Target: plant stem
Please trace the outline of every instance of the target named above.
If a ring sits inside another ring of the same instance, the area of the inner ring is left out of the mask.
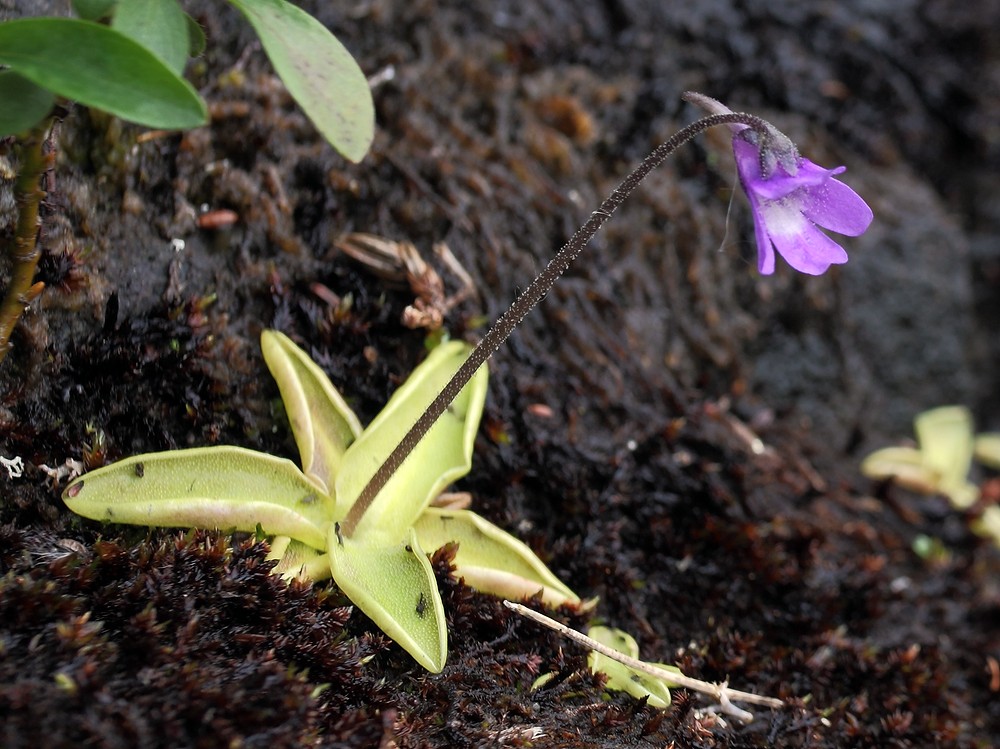
[[[755,115],[744,113],[713,114],[700,119],[680,130],[646,157],[601,204],[492,327],[436,398],[421,415],[393,451],[378,468],[355,502],[342,524],[343,533],[350,537],[361,518],[374,499],[417,444],[475,373],[511,334],[535,305],[543,298],[598,231],[647,176],[679,147],[708,128],[725,124],[742,124],[766,134],[770,127],[768,123]]]
[[[52,163],[52,155],[46,155],[44,147],[48,130],[54,120],[48,119],[31,129],[21,143],[21,163],[15,187],[15,202],[18,208],[18,218],[15,236],[10,254],[12,266],[11,279],[0,307],[0,363],[12,347],[10,339],[16,324],[26,308],[41,292],[45,284],[33,283],[40,252],[37,241],[40,228],[39,207],[46,194],[41,188],[41,178]]]

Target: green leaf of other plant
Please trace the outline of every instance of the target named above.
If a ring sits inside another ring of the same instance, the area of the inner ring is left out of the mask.
[[[206,36],[204,31],[200,24],[192,16],[185,14],[185,21],[187,26],[188,38],[188,57],[198,57],[203,54],[206,48]]]
[[[647,698],[649,705],[658,708],[665,708],[670,705],[671,699],[669,688],[675,685],[628,667],[595,651],[591,651],[588,657],[588,665],[593,672],[601,672],[607,674],[607,688],[619,691],[624,691],[638,699]],[[600,643],[638,660],[639,650],[638,645],[633,637],[623,630],[595,625],[588,630],[588,636]],[[659,663],[652,664],[662,669],[682,673],[676,666]]]
[[[15,135],[26,131],[42,121],[51,110],[55,100],[54,95],[13,71],[0,71],[0,110],[0,136]]]
[[[86,474],[69,485],[62,497],[72,511],[94,520],[152,526],[212,528],[253,532],[259,524],[270,534],[291,536],[319,550],[325,549],[330,507],[321,487],[309,479],[290,461],[238,447],[208,447],[149,454],[132,457]]]
[[[151,52],[132,39],[113,29],[88,21],[58,18],[33,18],[0,23],[0,64],[6,65],[37,85],[59,95],[148,127],[179,129],[194,127],[207,122],[207,111],[204,103],[190,84],[173,72]]]
[[[255,29],[273,66],[291,94],[327,141],[350,161],[359,162],[368,150],[374,135],[374,107],[369,86],[362,71],[345,47],[318,21],[300,9],[283,0],[230,0],[244,15]]]
[[[109,16],[118,0],[72,0],[72,7],[77,16],[85,20],[92,21],[99,21]]]
[[[183,71],[187,61],[190,44],[188,25],[185,14],[176,0],[128,0],[118,4],[113,15],[112,28],[131,38],[155,54],[170,70],[179,76]]]
[[[335,527],[329,537],[329,554],[334,580],[347,596],[389,636],[431,672],[438,673],[443,669],[447,656],[447,629],[443,606],[430,562],[421,549],[415,533],[411,530],[405,540],[386,546],[339,536]]]
[[[449,542],[458,542],[458,548],[455,556],[456,572],[470,587],[504,598],[516,600],[527,598],[541,592],[543,601],[548,605],[554,607],[567,603],[580,603],[580,598],[552,573],[527,545],[475,513],[467,510],[452,511],[428,507],[417,520],[414,528],[422,546],[431,553]]]

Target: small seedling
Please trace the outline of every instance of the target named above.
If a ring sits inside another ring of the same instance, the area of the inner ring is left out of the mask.
[[[659,708],[667,708],[671,701],[669,688],[677,685],[673,682],[669,682],[654,677],[643,671],[631,668],[599,651],[593,649],[588,656],[588,665],[591,671],[607,674],[606,688],[617,691],[623,691],[638,699],[646,698],[649,705]],[[617,652],[638,660],[639,648],[635,638],[623,630],[601,626],[591,626],[586,633],[589,638]],[[668,672],[681,673],[680,669],[675,666],[659,663],[651,663],[650,665]]]

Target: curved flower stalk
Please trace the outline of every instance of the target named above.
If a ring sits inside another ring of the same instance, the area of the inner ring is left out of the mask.
[[[788,138],[770,125],[765,132],[738,123],[729,125],[734,132],[733,145],[738,174],[751,206],[758,252],[758,271],[766,276],[775,272],[775,250],[796,270],[809,275],[823,274],[832,264],[846,263],[849,257],[842,247],[827,236],[819,227],[848,236],[858,236],[866,231],[873,219],[872,210],[854,190],[833,177],[846,171],[845,167],[826,169],[801,156]],[[714,114],[733,113],[720,102],[700,94],[688,93],[685,98]]]
[[[474,513],[428,507],[444,488],[470,470],[474,439],[485,402],[488,371],[482,366],[417,448],[416,455],[384,487],[350,535],[341,526],[358,495],[387,454],[469,354],[470,346],[454,341],[437,347],[392,397],[385,408],[365,430],[323,371],[302,350],[280,332],[264,331],[261,343],[266,363],[277,382],[301,458],[301,469],[290,461],[239,447],[209,447],[136,456],[90,473],[70,484],[62,497],[70,509],[88,518],[120,523],[249,531],[259,529],[273,537],[271,558],[277,560],[276,573],[312,580],[332,577],[344,593],[386,633],[430,671],[440,672],[447,658],[447,635],[443,606],[427,554],[450,542],[458,542],[457,572],[482,591],[504,596],[527,597],[540,593],[551,605],[580,601],[524,544]]]
[[[761,273],[771,273],[774,269],[773,248],[777,248],[796,269],[812,274],[821,273],[832,264],[846,261],[844,251],[816,227],[820,224],[841,232],[861,234],[872,221],[872,212],[865,202],[846,186],[831,177],[844,169],[824,170],[799,156],[792,142],[769,123],[753,114],[732,111],[714,99],[689,91],[683,97],[707,109],[711,114],[686,126],[655,148],[606,198],[495,323],[461,367],[393,449],[360,494],[345,521],[345,527],[352,530],[370,504],[480,366],[494,354],[535,305],[539,303],[607,221],[644,180],[679,147],[711,127],[726,125],[735,130],[737,161],[753,206]]]

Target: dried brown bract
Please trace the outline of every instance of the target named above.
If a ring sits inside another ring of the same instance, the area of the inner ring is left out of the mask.
[[[476,296],[475,286],[471,278],[444,243],[434,243],[434,253],[460,282],[462,287],[455,293],[447,296],[444,283],[438,272],[426,262],[414,244],[406,241],[395,241],[364,233],[352,233],[335,240],[335,247],[362,264],[378,277],[397,287],[407,285],[417,297],[412,305],[407,306],[402,315],[402,324],[411,329],[425,328],[433,331],[442,327],[446,315],[457,305],[471,296]]]

